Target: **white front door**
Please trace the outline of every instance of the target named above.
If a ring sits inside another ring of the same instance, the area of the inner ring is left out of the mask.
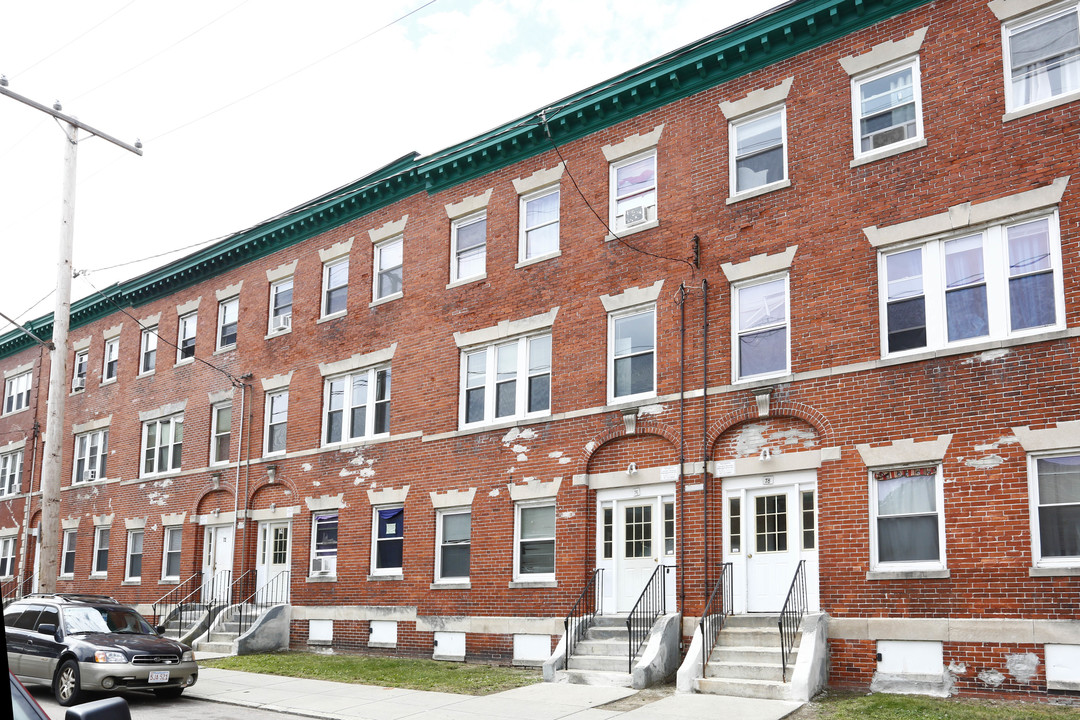
[[[291,559],[291,521],[267,521],[259,523],[259,535],[256,574],[257,578],[258,602],[286,602],[289,598]]]
[[[234,530],[231,524],[224,525],[209,525],[205,527],[203,559],[203,602],[212,601],[227,602],[232,579]]]
[[[751,612],[780,612],[799,560],[798,525],[794,486],[777,488],[768,488],[747,492],[747,558],[746,562],[747,584],[747,610]]]
[[[660,544],[657,529],[660,524],[657,509],[657,498],[644,502],[617,503],[618,540],[616,544],[617,564],[617,612],[627,612],[632,609],[659,562]]]

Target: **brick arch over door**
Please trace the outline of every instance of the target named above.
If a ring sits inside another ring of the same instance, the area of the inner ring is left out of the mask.
[[[769,414],[763,418],[759,416],[758,409],[754,397],[748,394],[740,406],[732,409],[722,415],[710,425],[706,436],[711,457],[723,435],[735,426],[750,421],[764,421],[787,417],[800,419],[815,430],[821,447],[827,447],[835,444],[834,432],[827,417],[815,408],[804,403],[783,399],[773,399],[770,403]]]
[[[230,484],[223,483],[218,489],[211,488],[207,490],[196,500],[192,513],[197,516],[209,515],[215,510],[222,512],[232,512],[236,507],[234,491]]]
[[[583,457],[583,466],[586,473],[603,472],[617,468],[605,466],[616,461],[612,459],[614,453],[622,456],[624,448],[629,459],[624,463],[621,456],[617,462],[622,463],[621,469],[625,469],[629,461],[633,461],[643,468],[678,463],[678,434],[674,429],[662,423],[642,418],[637,419],[634,433],[628,433],[620,418],[618,425],[609,428],[593,437],[587,445]]]
[[[300,505],[302,500],[296,489],[290,482],[279,479],[272,483],[266,481],[259,484],[252,492],[247,506],[252,510],[259,510],[268,509],[271,504],[282,506]]]
[[[793,416],[771,416],[764,418],[751,418],[730,427],[718,437],[710,449],[710,457],[719,461],[757,456],[763,448],[768,448],[773,455],[781,455],[786,453],[820,449],[824,446],[820,432],[812,425],[803,419]]]

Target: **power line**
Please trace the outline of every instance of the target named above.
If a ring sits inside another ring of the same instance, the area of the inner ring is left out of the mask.
[[[137,1],[131,0],[129,2],[87,30],[62,45],[55,50],[26,68],[15,74],[15,76],[26,73],[57,54],[98,28],[129,7]]]

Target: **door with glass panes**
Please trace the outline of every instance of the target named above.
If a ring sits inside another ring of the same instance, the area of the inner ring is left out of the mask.
[[[632,609],[658,566],[670,567],[663,579],[668,610],[673,609],[675,601],[675,505],[673,497],[665,495],[644,497],[634,495],[600,502],[599,567],[604,570],[605,611],[627,612]]]
[[[216,601],[220,602],[227,601],[232,580],[234,528],[232,524],[205,525],[202,571],[203,575],[203,586],[202,590],[204,602]]]
[[[258,547],[256,568],[257,602],[286,602],[289,598],[291,559],[291,521],[264,521],[259,523]]]

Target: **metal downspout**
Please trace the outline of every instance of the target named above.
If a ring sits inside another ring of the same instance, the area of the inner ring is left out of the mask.
[[[709,494],[708,461],[708,424],[707,401],[708,379],[708,334],[709,324],[707,291],[708,287],[707,280],[703,278],[701,287],[703,301],[702,350],[703,364],[702,407],[702,475],[703,497],[704,551],[704,593],[707,601],[710,590],[709,533]]]
[[[679,402],[679,446],[678,499],[679,515],[678,532],[680,551],[678,576],[679,581],[679,613],[685,611],[686,578],[685,549],[685,505],[684,501],[685,423],[685,311],[687,292],[685,284],[681,284],[679,289],[678,302],[680,306],[680,345]],[[682,642],[680,632],[680,647]]]

